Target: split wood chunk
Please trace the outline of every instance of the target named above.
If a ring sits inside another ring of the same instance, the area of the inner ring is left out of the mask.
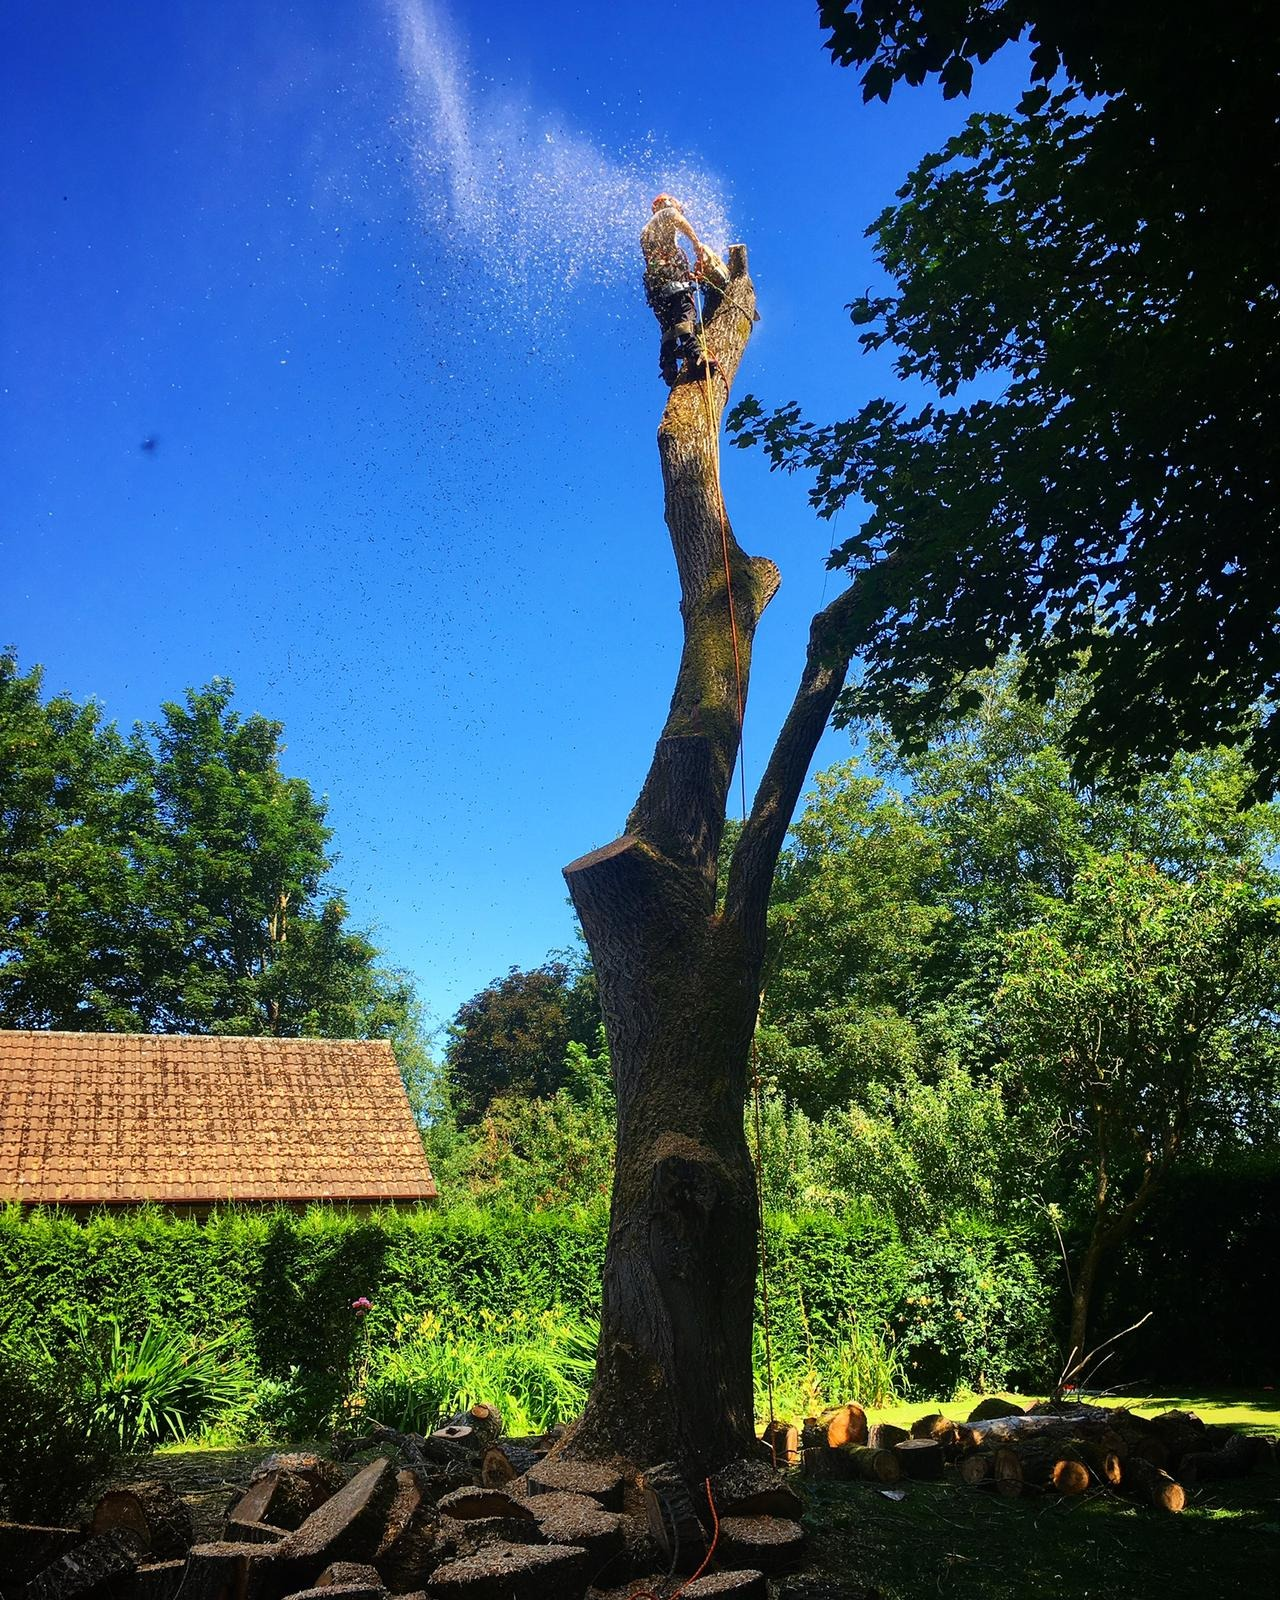
[[[305,1481],[312,1490],[312,1501],[309,1509],[313,1510],[341,1488],[346,1480],[346,1475],[335,1461],[311,1452],[276,1452],[265,1457],[251,1473],[249,1481],[251,1487],[262,1478],[274,1473],[289,1474]]]
[[[254,1567],[265,1570],[262,1564],[274,1557],[275,1548],[218,1541],[193,1546],[188,1555],[180,1600],[240,1600],[250,1592]],[[268,1591],[274,1595],[289,1594],[300,1587],[300,1583],[285,1583],[280,1587],[272,1573],[273,1585]]]
[[[584,1550],[562,1545],[495,1545],[437,1568],[431,1578],[429,1592],[434,1600],[579,1600],[587,1586],[588,1559]]]
[[[958,1426],[950,1419],[941,1414],[934,1413],[923,1416],[912,1423],[910,1430],[911,1439],[937,1442],[941,1446],[952,1446],[958,1441]]]
[[[766,1425],[760,1440],[761,1455],[766,1459],[780,1467],[798,1465],[800,1461],[800,1434],[795,1425],[785,1421],[777,1420]]]
[[[299,1472],[285,1468],[278,1468],[270,1472],[252,1477],[248,1488],[228,1513],[228,1527],[232,1523],[268,1524],[291,1530],[295,1529],[330,1496],[331,1490]]]
[[[460,1520],[488,1519],[495,1517],[515,1518],[532,1522],[535,1514],[526,1505],[514,1499],[503,1490],[477,1487],[463,1487],[445,1495],[436,1503],[439,1513]]]
[[[372,1560],[380,1545],[388,1515],[397,1496],[398,1480],[391,1463],[383,1457],[370,1462],[280,1543],[261,1552],[271,1558],[273,1571],[299,1588],[311,1583],[323,1568],[336,1560]],[[289,1594],[287,1586],[278,1592]]]
[[[501,1488],[528,1471],[540,1458],[540,1451],[509,1441],[503,1441],[490,1446],[485,1452],[482,1460],[481,1477],[483,1485],[487,1488]]]
[[[906,1477],[920,1481],[939,1481],[943,1474],[943,1454],[941,1442],[934,1438],[915,1437],[902,1442],[895,1447],[895,1451]]]
[[[789,1519],[769,1517],[732,1517],[720,1519],[716,1558],[724,1567],[740,1567],[771,1574],[789,1570],[798,1564],[804,1552],[805,1536],[801,1525]]]
[[[732,1600],[767,1600],[767,1581],[762,1571],[746,1569],[712,1573],[691,1581],[681,1592],[681,1600]]]
[[[957,1470],[961,1481],[970,1486],[977,1486],[993,1478],[994,1452],[984,1451],[971,1451],[960,1459]]]
[[[874,1425],[869,1431],[868,1442],[873,1448],[885,1450],[891,1449],[910,1436],[907,1430],[891,1423],[883,1422]]]
[[[142,1551],[158,1560],[185,1553],[193,1541],[194,1529],[189,1508],[167,1483],[159,1480],[143,1480],[110,1489],[99,1498],[91,1518],[90,1529],[94,1534],[105,1534],[120,1528],[135,1536]]]
[[[114,1529],[107,1533],[91,1536],[58,1557],[32,1580],[23,1591],[25,1600],[68,1600],[88,1594],[105,1592],[112,1580],[121,1579],[135,1572],[141,1548],[136,1537],[124,1529]]]
[[[552,1458],[539,1461],[529,1468],[526,1474],[529,1496],[545,1493],[573,1493],[584,1494],[595,1500],[606,1510],[617,1511],[622,1509],[623,1480],[621,1473],[593,1462],[565,1460]]]
[[[763,1461],[752,1459],[738,1459],[721,1468],[710,1480],[713,1501],[719,1516],[743,1516],[768,1515],[799,1518],[803,1511],[803,1502],[784,1477]]]
[[[372,1561],[392,1591],[399,1593],[424,1580],[445,1557],[447,1553],[440,1547],[438,1515],[434,1504],[411,1469],[401,1469],[397,1474],[396,1494],[386,1518],[381,1539]]]
[[[700,1565],[707,1552],[707,1536],[696,1510],[687,1485],[675,1464],[666,1462],[647,1469],[638,1480],[649,1530],[670,1563],[680,1572],[692,1572]]]
[[[847,1444],[864,1445],[868,1440],[868,1425],[865,1410],[857,1403],[847,1403],[823,1413],[819,1421],[825,1432],[825,1441],[829,1447],[835,1449]]]
[[[1174,1513],[1182,1511],[1187,1500],[1183,1486],[1168,1474],[1141,1457],[1133,1456],[1126,1461],[1122,1483],[1125,1490],[1146,1500],[1158,1509]]]
[[[971,1411],[967,1419],[968,1423],[980,1422],[1001,1418],[1024,1415],[1024,1409],[1005,1397],[997,1396],[989,1396],[980,1401]]]
[[[838,1453],[841,1459],[846,1463],[849,1474],[864,1479],[888,1484],[898,1482],[902,1475],[904,1465],[895,1450],[849,1443],[841,1447]]]

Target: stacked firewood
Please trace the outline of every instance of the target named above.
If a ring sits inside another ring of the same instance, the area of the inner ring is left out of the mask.
[[[1177,1512],[1187,1503],[1187,1488],[1202,1480],[1243,1476],[1280,1458],[1280,1440],[1205,1424],[1193,1411],[1171,1411],[1147,1419],[1125,1408],[1044,1402],[1025,1409],[1004,1398],[983,1400],[962,1423],[935,1412],[919,1417],[908,1430],[884,1423],[870,1427],[862,1407],[850,1403],[806,1420],[802,1429],[783,1423],[766,1430],[761,1449],[787,1464],[801,1463],[809,1476],[866,1479],[886,1486],[901,1479],[940,1480],[949,1466],[964,1484],[1010,1498],[1044,1492],[1073,1497],[1093,1489],[1128,1494],[1161,1510]]]
[[[731,1462],[709,1480],[689,1479],[670,1461],[625,1476],[618,1465],[565,1459],[562,1428],[538,1437],[508,1439],[496,1408],[479,1404],[423,1435],[372,1424],[339,1455],[382,1451],[359,1466],[302,1451],[267,1456],[226,1506],[216,1538],[197,1532],[189,1504],[161,1479],[119,1484],[100,1497],[84,1525],[52,1528],[0,1523],[0,1600],[254,1600],[578,1600],[622,1585],[652,1590],[673,1573],[688,1574],[684,1600],[765,1600],[769,1575],[794,1567],[804,1551],[800,1498],[781,1472],[756,1459]]]

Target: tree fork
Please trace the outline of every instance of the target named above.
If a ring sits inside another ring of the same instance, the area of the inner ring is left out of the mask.
[[[769,886],[795,803],[848,663],[839,643],[844,597],[815,618],[801,683],[765,773],[731,868],[725,911],[716,913],[718,854],[746,699],[755,630],[780,581],[773,562],[745,555],[728,524],[719,477],[718,433],[723,410],[755,320],[755,297],[743,246],[731,248],[726,290],[710,299],[705,335],[719,374],[708,384],[678,384],[669,394],[658,433],[665,511],[680,583],[683,648],[670,708],[650,769],[622,836],[563,869],[595,964],[618,1101],[617,1151],[596,1374],[584,1416],[563,1449],[571,1457],[623,1457],[639,1470],[666,1461],[694,1481],[751,1452],[754,1434],[751,1356],[758,1218],[755,1176],[743,1129],[750,1049],[758,1003]]]

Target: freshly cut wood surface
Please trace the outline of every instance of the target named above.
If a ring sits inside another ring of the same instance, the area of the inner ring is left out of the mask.
[[[143,1550],[160,1559],[185,1553],[193,1541],[194,1531],[190,1510],[169,1484],[158,1480],[144,1480],[110,1489],[99,1498],[91,1519],[91,1531],[99,1535],[121,1529],[136,1536]]]

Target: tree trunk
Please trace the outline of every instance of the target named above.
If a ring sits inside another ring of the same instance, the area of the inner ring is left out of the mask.
[[[728,286],[709,309],[706,338],[720,373],[707,384],[680,384],[669,393],[658,436],[666,515],[679,575],[684,644],[671,707],[646,780],[621,837],[566,867],[565,876],[594,961],[618,1102],[617,1151],[596,1376],[584,1415],[565,1448],[575,1456],[623,1456],[641,1468],[668,1461],[697,1480],[752,1449],[754,1433],[751,1339],[757,1256],[758,1198],[743,1126],[749,1055],[757,1008],[769,887],[787,826],[848,662],[838,640],[847,605],[843,596],[815,619],[800,685],[735,851],[721,913],[717,911],[717,857],[740,736],[755,629],[780,580],[772,561],[745,556],[727,523],[719,480],[719,421],[755,318],[755,298],[742,246],[730,250]]]

